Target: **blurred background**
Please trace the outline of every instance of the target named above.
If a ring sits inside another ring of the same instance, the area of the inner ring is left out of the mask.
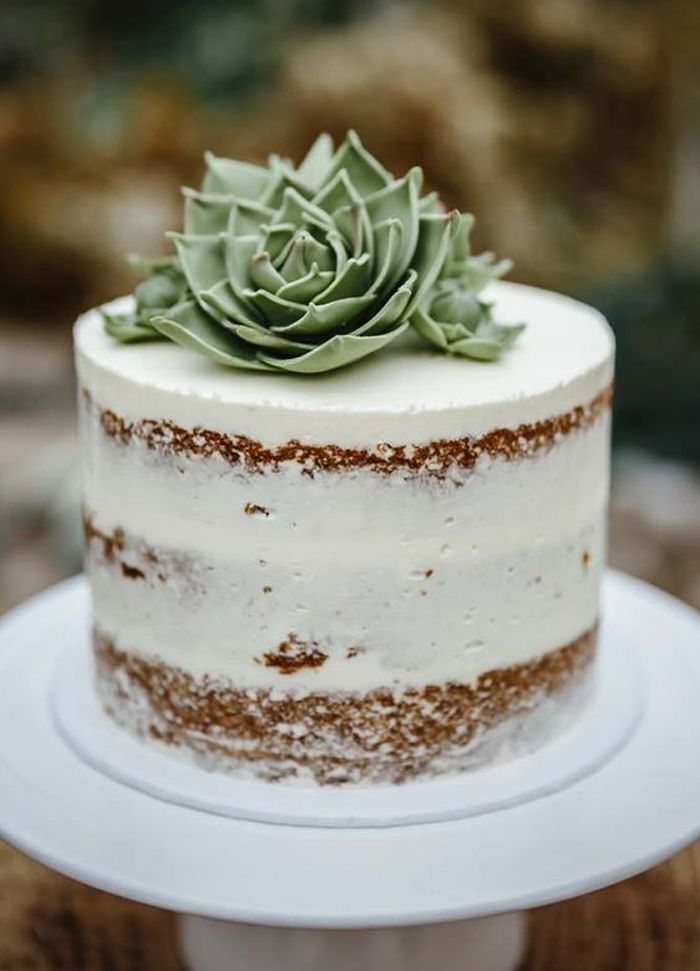
[[[570,292],[605,311],[616,332],[619,347],[611,540],[611,561],[700,606],[700,62],[700,4],[693,0],[513,0],[507,4],[484,0],[170,0],[167,5],[142,0],[4,0],[0,6],[0,236],[5,246],[0,273],[0,611],[80,566],[70,325],[78,312],[131,288],[134,282],[122,256],[130,250],[153,255],[163,250],[163,230],[180,227],[180,184],[199,184],[204,149],[256,161],[272,150],[299,159],[319,129],[339,136],[355,126],[370,149],[397,173],[417,162],[448,203],[477,214],[476,243],[516,261],[510,278]]]

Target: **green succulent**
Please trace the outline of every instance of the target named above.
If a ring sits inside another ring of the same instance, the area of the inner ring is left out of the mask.
[[[411,320],[414,329],[427,340],[446,352],[486,361],[496,359],[503,350],[510,346],[523,329],[524,325],[502,325],[493,320],[490,304],[479,299],[479,294],[490,282],[508,272],[512,265],[510,260],[496,261],[493,253],[485,253],[475,256],[471,255],[469,236],[474,220],[471,215],[464,214],[450,242],[449,252],[438,278],[427,296],[414,311]]]
[[[128,262],[136,272],[145,277],[134,289],[134,310],[126,314],[113,314],[102,308],[102,313],[107,333],[124,343],[151,340],[160,336],[151,323],[152,318],[165,312],[170,308],[186,300],[189,294],[187,282],[176,256],[164,257],[150,260],[133,255],[128,258]]]
[[[184,233],[169,233],[177,255],[157,261],[134,261],[146,279],[136,287],[134,312],[122,315],[104,313],[107,332],[121,341],[167,338],[206,355],[225,366],[315,374],[345,366],[389,344],[411,325],[430,342],[446,351],[480,359],[493,359],[522,329],[495,324],[488,306],[476,297],[485,284],[508,268],[508,263],[495,263],[489,253],[475,258],[468,249],[472,217],[444,209],[435,193],[421,196],[422,172],[416,167],[397,180],[363,147],[357,135],[352,131],[336,151],[329,135],[320,135],[299,167],[273,154],[266,167],[206,155],[207,171],[201,192],[185,188]]]

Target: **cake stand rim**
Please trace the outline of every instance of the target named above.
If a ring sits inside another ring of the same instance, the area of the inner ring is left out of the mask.
[[[0,830],[12,844],[62,873],[104,890],[177,911],[251,923],[282,926],[354,928],[433,923],[482,916],[537,906],[609,885],[656,864],[691,841],[700,831],[697,809],[700,781],[685,771],[683,761],[671,759],[682,783],[658,793],[661,787],[647,763],[643,772],[638,764],[632,775],[655,803],[655,813],[640,802],[636,817],[627,809],[628,832],[617,829],[621,841],[643,820],[648,829],[637,837],[637,847],[615,860],[612,845],[604,847],[603,857],[608,862],[585,872],[584,854],[571,844],[572,860],[567,860],[566,877],[551,872],[555,859],[543,858],[528,877],[533,886],[528,890],[518,885],[517,874],[508,870],[497,838],[490,849],[489,867],[501,867],[508,878],[498,892],[487,888],[480,896],[440,902],[431,888],[417,904],[401,900],[406,862],[397,854],[394,860],[397,870],[390,878],[398,899],[392,904],[366,906],[350,895],[341,907],[337,906],[337,873],[331,872],[328,887],[335,886],[336,903],[330,903],[324,912],[296,899],[266,906],[258,901],[246,906],[212,890],[174,888],[166,862],[159,874],[148,872],[146,880],[117,872],[120,862],[115,853],[118,848],[90,834],[92,859],[81,859],[74,846],[70,852],[65,847],[65,829],[69,822],[75,830],[75,820],[67,820],[63,797],[68,797],[67,782],[63,791],[54,792],[50,807],[44,802],[39,779],[28,779],[8,766],[0,750],[0,777],[11,798],[0,801]],[[661,651],[639,647],[640,653],[662,685],[651,682],[655,699],[663,690],[663,676],[673,676],[681,698],[685,671],[689,671],[694,690],[700,677],[700,658],[693,652],[700,630],[696,613],[653,587],[616,573],[606,583],[618,607],[631,605],[637,620],[646,612],[646,631],[656,625],[677,636],[668,638],[668,650],[675,652],[683,670],[674,674]],[[377,833],[389,844],[393,833],[400,835],[399,843],[409,843],[417,857],[415,875],[430,870],[427,864],[431,849],[442,850],[446,870],[429,872],[432,877],[448,874],[453,855],[446,852],[447,847],[459,848],[459,835],[478,856],[477,842],[484,833],[466,833],[476,820],[468,819],[436,824],[413,825],[392,830],[303,830],[307,842],[330,848],[350,836],[358,848],[369,841],[358,861],[375,860],[379,868],[385,861],[376,843]],[[564,792],[523,806],[492,814],[487,819],[491,837],[509,835],[511,851],[522,853],[525,842],[517,817],[533,811],[545,827],[554,811],[560,814]],[[587,811],[594,810],[602,827],[615,804],[610,787],[610,764],[575,787],[573,806],[583,798]],[[39,596],[37,600],[14,610],[0,625],[0,645],[33,619],[39,609],[50,612],[77,580],[72,580]],[[231,834],[239,828],[239,843],[279,844],[279,830],[287,840],[300,837],[293,827],[224,820]],[[639,748],[651,752],[650,738],[663,735],[666,728],[651,705],[643,717],[643,726],[612,763],[639,761]],[[28,730],[25,738],[19,732],[18,745],[27,749],[59,741],[47,735],[48,711],[34,723],[27,712],[19,727]],[[154,799],[132,792],[129,808],[134,817],[126,821],[138,824],[139,817],[153,812]],[[177,815],[201,828],[208,815],[172,806],[163,825],[164,833]],[[97,789],[103,814],[111,808],[111,802],[124,787],[104,780]],[[685,719],[696,731],[700,729],[700,715],[689,702],[675,712],[679,722]],[[182,848],[186,864],[193,863],[187,877],[196,875],[197,858],[186,843]],[[83,765],[81,772],[85,786],[95,786],[96,771]],[[664,836],[652,841],[650,834],[664,818]],[[6,655],[18,652],[0,651],[0,665],[4,666]],[[274,858],[284,871],[284,856],[277,853]],[[665,800],[669,803],[669,813],[660,815]],[[531,839],[542,838],[532,829],[528,830]],[[571,792],[563,802],[572,805]],[[31,682],[38,691],[38,678]],[[366,865],[361,877],[369,876]]]

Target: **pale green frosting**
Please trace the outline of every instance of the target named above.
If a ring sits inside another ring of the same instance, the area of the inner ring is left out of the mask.
[[[121,342],[168,338],[228,366],[311,374],[342,367],[387,345],[410,326],[442,351],[483,360],[493,360],[523,329],[494,323],[489,306],[477,297],[484,285],[510,268],[507,261],[496,262],[490,253],[472,257],[468,240],[474,218],[456,211],[446,212],[435,193],[421,196],[422,172],[418,167],[396,180],[364,147],[352,131],[336,151],[328,134],[320,135],[299,167],[273,154],[265,167],[206,155],[207,171],[201,191],[185,189],[184,233],[168,233],[177,253],[161,260],[131,260],[145,278],[135,289],[135,312],[123,316],[103,312],[107,331]]]

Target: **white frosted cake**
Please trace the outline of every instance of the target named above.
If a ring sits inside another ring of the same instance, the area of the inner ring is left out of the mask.
[[[530,750],[566,726],[586,702],[594,669],[601,569],[604,563],[613,339],[599,313],[563,296],[513,284],[491,283],[482,298],[503,325],[526,324],[507,351],[488,361],[436,350],[412,327],[365,361],[311,376],[265,368],[229,368],[173,339],[121,343],[106,331],[98,310],[81,317],[74,332],[81,397],[86,547],[93,601],[96,686],[105,709],[117,723],[149,743],[213,769],[273,780],[325,783],[387,783],[463,770]],[[128,297],[107,309],[110,318],[133,321],[134,305]]]

